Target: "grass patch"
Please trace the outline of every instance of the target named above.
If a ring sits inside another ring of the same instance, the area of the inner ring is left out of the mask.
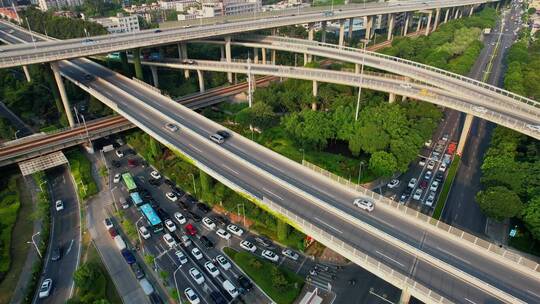
[[[105,267],[93,243],[91,243],[88,249],[87,256],[87,263],[91,263],[99,266],[100,271],[103,275],[105,283],[104,286],[105,290],[98,293],[104,295],[106,300],[107,300],[112,304],[122,304],[122,301],[116,289],[114,284]]]
[[[47,126],[40,129],[40,132],[44,132],[47,133],[55,131],[61,129],[58,126],[54,125],[49,125],[51,126]]]
[[[0,303],[8,303],[16,287],[23,267],[25,263],[28,252],[31,248],[26,242],[30,239],[33,231],[33,221],[31,216],[29,216],[33,211],[30,193],[25,187],[23,178],[17,177],[16,181],[18,192],[20,196],[20,208],[11,234],[12,238],[10,254],[11,254],[11,266],[0,284]]]
[[[293,303],[300,293],[304,284],[303,278],[293,272],[283,268],[247,252],[239,252],[231,248],[225,247],[224,251],[258,286],[278,304],[284,304]]]
[[[434,212],[432,217],[439,220],[443,210],[449,194],[450,190],[451,190],[451,186],[455,177],[456,176],[460,161],[460,155],[455,155],[453,160],[448,170],[448,174],[446,179],[444,182],[441,193],[437,201]]]
[[[2,189],[0,192],[0,278],[4,277],[10,269],[11,263],[11,257],[12,233],[17,217],[18,211],[20,207],[20,199],[17,184],[16,176],[12,176],[3,180],[1,184]]]
[[[83,200],[97,193],[98,192],[97,185],[92,176],[91,171],[91,164],[81,150],[77,149],[66,152],[66,156],[68,159],[70,165],[70,169],[76,183],[77,192],[80,199]]]

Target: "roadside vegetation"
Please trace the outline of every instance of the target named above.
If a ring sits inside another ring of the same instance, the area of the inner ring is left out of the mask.
[[[13,228],[17,219],[18,213],[21,203],[19,190],[17,186],[17,177],[12,175],[13,176],[4,176],[0,181],[0,206],[0,282],[2,281],[10,269],[12,257],[11,254],[12,234]]]
[[[80,200],[84,200],[98,192],[97,185],[93,177],[91,172],[92,168],[90,162],[83,152],[77,148],[78,149],[71,150],[66,153],[66,158],[67,156],[69,162],[71,173],[75,181],[78,194]]]
[[[231,248],[227,247],[222,250],[256,283],[273,301],[279,304],[286,304],[293,303],[299,295],[304,284],[303,278],[290,270],[280,267],[273,263],[247,252],[239,252]]]

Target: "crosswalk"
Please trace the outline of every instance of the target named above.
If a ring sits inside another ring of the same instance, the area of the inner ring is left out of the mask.
[[[334,267],[320,267],[316,269],[311,269],[309,274],[307,275],[306,280],[307,283],[324,290],[329,291],[335,280],[337,278],[338,272]]]

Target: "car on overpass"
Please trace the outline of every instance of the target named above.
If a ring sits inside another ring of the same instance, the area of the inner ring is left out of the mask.
[[[353,201],[353,205],[363,210],[370,212],[372,212],[374,209],[375,204],[371,201],[366,198],[358,198]]]

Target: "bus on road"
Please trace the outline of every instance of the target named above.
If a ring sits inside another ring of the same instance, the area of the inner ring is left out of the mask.
[[[129,192],[132,192],[137,190],[137,187],[135,182],[131,174],[129,172],[127,173],[122,174],[122,178]]]
[[[155,233],[157,233],[163,231],[163,224],[161,220],[150,204],[149,205],[148,203],[141,206],[140,209],[147,222],[149,227],[148,228]]]
[[[138,207],[143,204],[143,201],[138,192],[132,192],[129,194],[132,201],[135,206]]]

